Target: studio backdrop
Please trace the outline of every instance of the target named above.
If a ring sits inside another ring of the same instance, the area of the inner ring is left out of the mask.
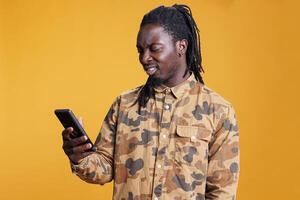
[[[85,128],[91,139],[95,140],[104,117],[115,97],[123,91],[143,85],[147,77],[138,60],[138,53],[136,49],[136,37],[143,14],[162,4],[169,6],[175,3],[183,3],[190,6],[200,30],[205,84],[220,94],[235,106],[240,132],[241,168],[237,199],[242,200],[295,200],[300,199],[299,181],[300,177],[299,91],[300,82],[299,73],[300,56],[299,1],[287,0],[191,0],[187,1],[105,0],[0,0],[0,175],[0,195],[2,200],[54,200],[111,199],[113,187],[111,183],[102,186],[87,184],[71,173],[69,162],[62,149],[61,126],[53,112],[55,108],[69,108],[84,119]]]

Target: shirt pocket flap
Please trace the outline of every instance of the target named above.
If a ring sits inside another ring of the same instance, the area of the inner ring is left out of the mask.
[[[191,126],[177,125],[176,128],[176,132],[178,136],[183,137],[190,138],[191,140],[191,141],[195,142],[198,140],[210,141],[211,135],[211,131],[208,129],[204,127]]]

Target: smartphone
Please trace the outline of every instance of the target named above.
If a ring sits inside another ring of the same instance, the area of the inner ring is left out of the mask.
[[[88,138],[86,142],[83,144],[90,143],[92,146],[93,147],[89,150],[92,151],[96,151],[97,148],[95,146],[91,141],[90,139],[77,119],[74,114],[70,109],[57,109],[53,112],[55,112],[55,116],[56,115],[63,126],[65,128],[73,127],[72,128],[74,133],[76,135],[70,138],[82,137],[80,136],[85,136]]]

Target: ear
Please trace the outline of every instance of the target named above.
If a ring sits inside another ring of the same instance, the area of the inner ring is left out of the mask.
[[[176,43],[177,52],[179,56],[187,54],[186,53],[188,45],[188,41],[185,39],[181,39],[183,40],[178,40]]]

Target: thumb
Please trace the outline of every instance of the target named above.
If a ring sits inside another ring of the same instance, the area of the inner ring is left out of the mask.
[[[79,117],[78,120],[81,126],[84,127],[83,120],[83,118],[81,117]]]

